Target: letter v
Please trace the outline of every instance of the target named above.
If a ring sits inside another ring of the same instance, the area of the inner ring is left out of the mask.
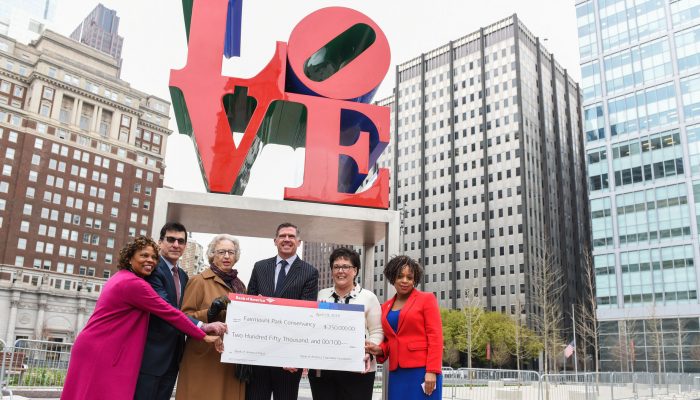
[[[211,192],[230,193],[237,178],[269,106],[273,101],[283,99],[286,68],[286,42],[277,42],[275,54],[269,64],[254,78],[243,79],[221,76],[226,29],[228,0],[193,1],[189,26],[187,63],[183,69],[170,71],[170,90],[180,132],[193,137],[206,189]],[[233,94],[237,87],[248,87],[248,96],[255,99],[257,104],[238,147],[236,147],[223,104],[223,97],[227,94]]]

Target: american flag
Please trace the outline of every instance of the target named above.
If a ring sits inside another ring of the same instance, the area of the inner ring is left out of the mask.
[[[568,358],[574,353],[575,349],[575,340],[572,341],[572,342],[568,344],[564,351],[564,354],[566,358]]]

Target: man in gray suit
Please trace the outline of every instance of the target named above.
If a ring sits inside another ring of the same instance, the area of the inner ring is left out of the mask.
[[[296,253],[301,240],[298,227],[290,223],[284,223],[278,226],[274,240],[278,253],[275,257],[259,261],[254,266],[248,287],[248,294],[291,299],[316,301],[318,290],[318,270],[311,265],[301,260]],[[251,380],[246,386],[246,400],[269,400],[272,394],[275,400],[296,400],[298,396],[298,388],[302,371],[295,368],[287,368],[254,366]]]

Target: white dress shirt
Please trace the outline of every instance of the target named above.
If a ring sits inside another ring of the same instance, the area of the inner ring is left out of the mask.
[[[364,289],[357,283],[349,294],[342,297],[337,295],[334,287],[326,288],[319,291],[317,299],[321,302],[325,302],[349,304],[359,304],[364,306],[365,320],[365,339],[375,344],[380,344],[384,338],[381,322],[381,306],[376,296],[372,291]],[[371,362],[370,371],[376,371],[376,361],[374,358]]]

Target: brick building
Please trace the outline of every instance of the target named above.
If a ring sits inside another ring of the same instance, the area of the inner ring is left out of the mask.
[[[116,271],[119,249],[136,234],[150,234],[155,192],[163,180],[165,144],[168,136],[169,102],[135,89],[118,77],[118,61],[106,54],[50,31],[46,31],[37,41],[25,45],[0,34],[0,178],[0,264],[58,272],[62,277],[53,286],[75,289],[79,282],[70,276],[81,275],[107,278]]]

